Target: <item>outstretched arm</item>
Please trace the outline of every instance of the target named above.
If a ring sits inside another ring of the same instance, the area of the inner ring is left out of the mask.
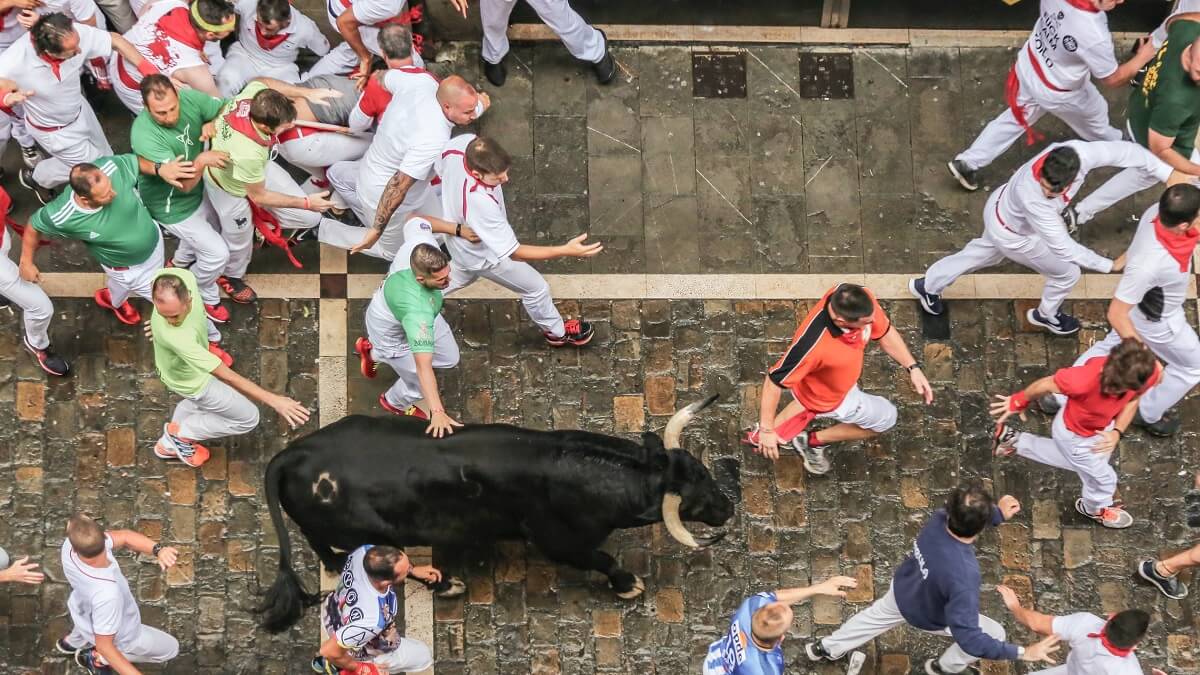
[[[997,590],[1001,595],[1005,605],[1018,621],[1040,635],[1049,635],[1053,633],[1053,616],[1022,607],[1016,594],[1010,587],[1003,585],[998,585]]]
[[[780,589],[775,592],[777,601],[789,604],[797,604],[815,595],[825,595],[833,597],[845,597],[846,593],[842,588],[857,588],[857,582],[854,578],[843,576],[835,576],[809,587],[803,587]]]
[[[294,428],[298,427],[306,423],[309,417],[309,412],[299,401],[268,391],[224,365],[220,364],[212,371],[213,375],[244,395],[267,405],[272,408]]]
[[[927,405],[933,402],[933,390],[920,367],[910,367],[917,364],[899,331],[894,326],[877,340],[882,350],[903,368],[908,369],[912,385],[917,394],[923,398]]]

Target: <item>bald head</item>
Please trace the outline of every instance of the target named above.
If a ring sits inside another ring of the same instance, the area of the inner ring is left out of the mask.
[[[443,113],[447,119],[458,125],[465,125],[475,120],[480,112],[477,108],[479,101],[479,95],[475,88],[458,75],[452,75],[442,80],[439,85],[436,96]]]

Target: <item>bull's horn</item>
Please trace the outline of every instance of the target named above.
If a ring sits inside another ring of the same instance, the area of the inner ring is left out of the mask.
[[[701,547],[683,524],[680,517],[681,496],[675,493],[668,492],[664,494],[662,507],[663,519],[666,528],[671,536],[680,543],[687,547],[695,549]]]
[[[704,400],[694,402],[677,411],[668,422],[664,431],[664,445],[666,449],[676,449],[681,447],[680,438],[683,430],[695,415],[713,403],[719,398],[719,394],[715,394]]]

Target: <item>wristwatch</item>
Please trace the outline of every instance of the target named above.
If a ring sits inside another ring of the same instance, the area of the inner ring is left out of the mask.
[[[151,555],[156,558],[164,547],[162,543],[156,543],[152,546],[152,550]]]
[[[920,362],[918,361],[919,362],[915,362],[909,366],[908,365],[905,369],[909,372],[913,371],[915,369],[919,369],[920,367]]]
[[[160,176],[160,169],[162,165],[162,162],[154,162],[154,172],[156,176]]]

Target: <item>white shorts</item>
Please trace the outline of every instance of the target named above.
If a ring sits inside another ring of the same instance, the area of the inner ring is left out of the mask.
[[[852,424],[868,430],[880,433],[888,431],[896,424],[898,415],[896,407],[888,400],[880,396],[865,393],[856,384],[834,411],[816,414],[818,418],[832,419],[838,422]]]

